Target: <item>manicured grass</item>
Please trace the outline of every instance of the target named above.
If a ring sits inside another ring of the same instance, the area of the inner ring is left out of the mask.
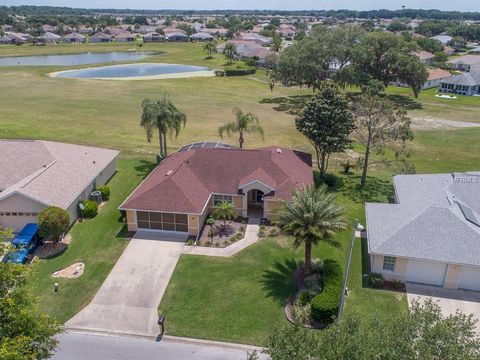
[[[34,295],[38,297],[40,308],[61,322],[66,321],[88,304],[109,273],[115,263],[127,244],[122,231],[124,226],[117,208],[126,197],[138,184],[151,168],[150,163],[132,160],[118,160],[118,171],[108,184],[111,188],[111,198],[101,209],[99,213],[94,219],[76,224],[71,230],[72,240],[66,251],[51,258],[36,261],[33,265],[33,277],[30,282]],[[85,273],[77,279],[68,279],[52,278],[52,273],[79,261],[85,262]],[[59,283],[61,289],[57,292],[53,291],[53,283]]]

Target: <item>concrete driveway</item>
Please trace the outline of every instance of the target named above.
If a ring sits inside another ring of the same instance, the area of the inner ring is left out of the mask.
[[[406,286],[408,301],[410,305],[415,299],[421,302],[428,298],[432,298],[441,308],[444,315],[454,314],[458,310],[467,314],[473,314],[475,318],[480,320],[480,292],[461,290],[452,290],[439,287],[416,284],[411,283],[407,283]],[[477,322],[477,333],[480,333],[480,322]]]
[[[117,262],[107,278],[89,305],[64,324],[67,328],[148,336],[157,336],[159,328],[157,324],[158,316],[157,308],[161,300],[184,246],[186,235],[170,235],[148,232],[137,232]]]

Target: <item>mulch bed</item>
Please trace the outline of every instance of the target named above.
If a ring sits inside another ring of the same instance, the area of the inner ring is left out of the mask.
[[[242,226],[246,229],[246,223],[244,224],[238,221],[227,221],[225,227],[223,221],[217,220],[213,226],[213,234],[214,232],[213,241],[209,234],[211,229],[210,225],[205,225],[203,228],[202,233],[200,237],[197,242],[197,245],[201,246],[205,246],[206,243],[210,243],[210,246],[219,247],[225,247],[230,244],[225,244],[224,245],[225,241],[230,241],[231,237],[237,233]]]
[[[34,251],[33,256],[37,257],[41,259],[48,258],[58,254],[61,253],[67,249],[68,245],[67,243],[62,241],[60,242],[54,242],[48,241],[41,245]]]
[[[406,291],[406,287],[404,283],[402,283],[400,288],[397,288],[399,287],[393,285],[394,283],[390,281],[384,281],[384,285],[383,289],[385,290],[398,292],[403,293],[407,292]]]

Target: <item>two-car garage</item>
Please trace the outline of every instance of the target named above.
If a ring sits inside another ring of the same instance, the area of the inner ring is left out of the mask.
[[[406,270],[406,281],[411,282],[443,286],[447,270],[447,264],[438,262],[419,260],[409,259]]]
[[[188,215],[179,213],[155,212],[136,211],[137,219],[138,229],[148,230],[167,231],[184,232],[188,232]]]
[[[460,273],[458,288],[463,289],[480,291],[480,267],[463,266]]]

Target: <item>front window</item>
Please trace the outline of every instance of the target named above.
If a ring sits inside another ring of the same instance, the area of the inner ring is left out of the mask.
[[[219,206],[222,202],[226,202],[232,204],[233,204],[233,197],[230,195],[220,195],[214,194],[213,201],[213,205],[215,206]]]
[[[383,266],[383,270],[390,271],[394,271],[395,267],[396,259],[395,257],[386,256],[384,257]]]

